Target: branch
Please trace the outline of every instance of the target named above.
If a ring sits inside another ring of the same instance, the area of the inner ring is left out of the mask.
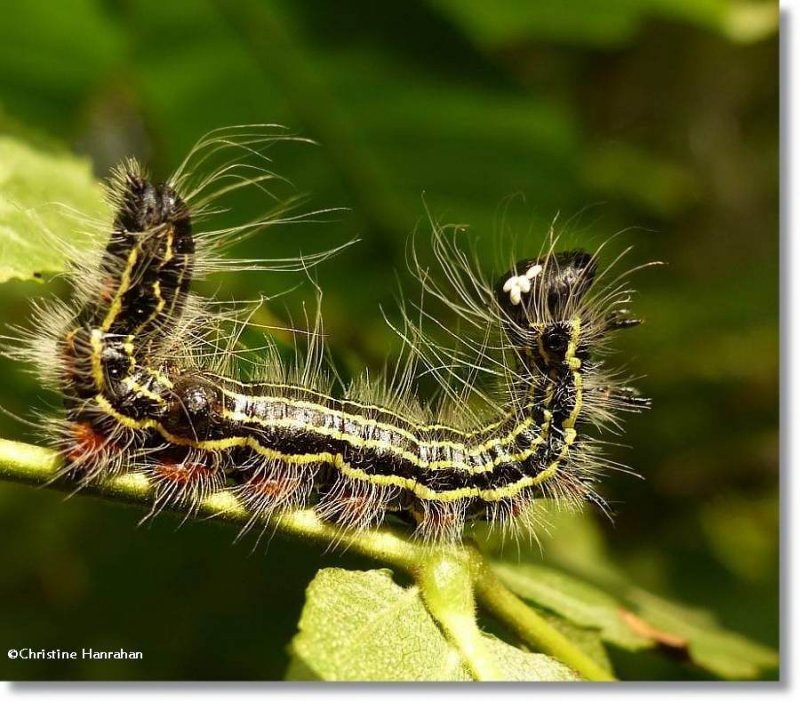
[[[489,564],[473,545],[434,547],[412,541],[403,533],[388,527],[361,531],[347,531],[320,519],[312,508],[283,513],[273,518],[277,530],[287,534],[328,544],[338,544],[375,560],[392,565],[412,575],[420,587],[428,609],[447,637],[454,642],[478,678],[493,678],[493,672],[482,668],[476,642],[479,631],[474,616],[473,594],[482,605],[526,644],[558,659],[588,680],[610,680],[614,678],[504,586],[491,569]],[[56,452],[33,445],[0,439],[0,479],[74,492],[75,482],[58,476],[63,463]],[[152,484],[143,473],[132,473],[93,482],[81,491],[108,499],[152,507],[155,495]],[[251,521],[252,516],[230,491],[224,490],[208,496],[192,511],[192,515],[242,525]]]

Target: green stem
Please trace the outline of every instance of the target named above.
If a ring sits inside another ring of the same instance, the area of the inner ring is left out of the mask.
[[[507,588],[477,551],[473,549],[473,582],[478,600],[485,608],[527,644],[550,655],[570,667],[589,681],[611,681],[616,679],[611,673],[598,664]]]
[[[409,572],[432,553],[430,549],[409,541],[401,534],[391,529],[372,530],[363,532],[348,532],[320,519],[312,509],[284,513],[276,518],[280,529],[286,533],[327,543],[336,543],[372,558],[390,563]],[[0,439],[0,479],[72,491],[76,488],[74,481],[59,479],[60,460],[57,454],[51,450],[23,443]],[[152,486],[143,473],[133,473],[97,481],[85,487],[82,492],[140,505],[151,506],[154,494]],[[252,516],[230,491],[222,490],[203,499],[197,510],[197,516],[243,525],[249,522]]]
[[[284,513],[276,518],[278,528],[288,534],[329,544],[334,543],[378,561],[390,564],[412,575],[419,584],[426,605],[452,644],[457,648],[474,678],[481,680],[498,680],[497,672],[482,653],[483,641],[475,617],[475,596],[484,607],[532,648],[545,652],[569,666],[587,680],[613,680],[612,676],[506,588],[477,549],[473,546],[438,548],[410,541],[404,534],[387,527],[359,532],[343,530],[319,518],[312,509]],[[0,439],[0,479],[72,491],[76,483],[59,477],[61,462],[58,454],[51,450],[27,444]],[[152,506],[153,487],[144,474],[137,473],[119,476],[95,482],[85,488],[85,492],[130,503]],[[197,516],[243,525],[253,517],[230,491],[222,491],[204,498],[196,512]]]
[[[484,640],[476,619],[476,608],[473,590],[472,575],[469,559],[464,558],[465,551],[460,549],[452,554],[441,553],[432,555],[417,569],[415,575],[424,601],[429,612],[437,622],[446,638],[456,649],[473,679],[480,681],[498,681],[503,679],[491,656],[487,654]]]

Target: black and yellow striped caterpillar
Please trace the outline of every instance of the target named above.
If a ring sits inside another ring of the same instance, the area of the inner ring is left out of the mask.
[[[234,377],[220,352],[214,359],[193,351],[219,326],[209,306],[189,291],[194,272],[205,255],[204,235],[193,233],[193,209],[181,195],[181,177],[155,186],[134,161],[119,167],[109,187],[116,214],[110,239],[101,258],[75,272],[80,284],[73,306],[41,310],[35,356],[64,397],[65,416],[55,423],[56,443],[66,459],[66,470],[80,482],[129,471],[144,471],[158,486],[159,504],[192,504],[215,489],[232,488],[258,521],[279,510],[312,505],[323,518],[349,528],[365,528],[380,523],[390,514],[415,526],[417,535],[431,540],[458,540],[466,522],[489,520],[508,527],[534,523],[530,507],[538,497],[555,497],[574,505],[591,500],[603,504],[593,488],[604,461],[586,427],[614,421],[617,410],[635,410],[647,403],[605,371],[597,355],[609,333],[638,324],[623,307],[629,297],[624,275],[600,286],[597,257],[579,250],[556,253],[551,244],[536,258],[520,260],[492,286],[470,269],[465,256],[438,231],[435,249],[453,291],[431,284],[428,288],[477,328],[484,341],[471,347],[481,357],[463,364],[496,377],[498,387],[482,409],[466,409],[463,401],[425,405],[414,400],[408,375],[381,393],[361,382],[334,396],[318,374],[296,376],[273,353],[263,378],[249,383]]]

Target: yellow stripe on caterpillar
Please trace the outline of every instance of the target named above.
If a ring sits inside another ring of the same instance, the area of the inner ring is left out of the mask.
[[[103,369],[102,361],[104,334],[102,330],[95,328],[91,330],[90,344],[91,342],[91,365],[93,378],[97,388],[102,391],[105,386],[105,377]]]
[[[101,326],[102,331],[107,332],[111,327],[123,309],[122,302],[124,295],[130,287],[131,281],[132,271],[139,257],[139,243],[132,247],[128,257],[120,279],[120,283],[107,313]]]
[[[497,488],[481,488],[469,487],[439,491],[420,484],[414,479],[396,475],[374,475],[353,467],[346,462],[341,454],[324,451],[316,453],[289,454],[262,446],[254,437],[232,437],[217,440],[197,441],[177,436],[168,431],[155,419],[138,420],[119,413],[101,394],[94,399],[101,409],[125,427],[138,430],[151,429],[157,431],[164,439],[172,444],[214,452],[234,448],[249,448],[265,458],[297,466],[324,464],[333,466],[344,475],[373,485],[398,487],[408,490],[421,500],[448,502],[474,498],[495,502],[513,497],[526,488],[542,484],[556,473],[560,461],[567,455],[568,445],[563,446],[557,459],[535,476],[525,476],[513,483]]]
[[[249,396],[222,391],[225,395],[242,403],[253,402],[281,403],[294,408],[308,409],[317,412],[323,413],[360,426],[373,428],[397,434],[417,445],[426,448],[448,448],[476,456],[496,446],[502,446],[513,441],[523,432],[536,425],[534,419],[529,416],[522,420],[508,434],[490,439],[474,447],[468,447],[463,443],[433,439],[429,440],[423,439],[399,427],[378,421],[374,419],[329,408],[320,404],[278,396]],[[236,420],[271,426],[275,420],[267,420],[239,412],[229,414]],[[307,425],[307,429],[312,432],[317,431],[318,427]]]
[[[500,427],[520,412],[516,411],[503,413],[500,418],[479,429],[465,430],[449,425],[438,423],[429,424],[416,422],[406,416],[394,411],[389,408],[365,403],[352,399],[338,399],[324,393],[300,386],[285,383],[247,383],[231,378],[209,373],[208,377],[215,377],[226,383],[238,385],[244,388],[267,385],[275,388],[277,392],[286,391],[286,395],[267,395],[263,396],[240,393],[236,393],[223,389],[224,394],[232,398],[240,398],[244,397],[268,401],[295,402],[310,402],[306,400],[300,400],[290,397],[290,393],[297,392],[316,395],[322,402],[313,404],[308,408],[321,407],[327,407],[324,402],[336,403],[337,401],[369,412],[373,411],[388,415],[404,422],[418,432],[435,431],[446,431],[467,438],[490,432]],[[385,427],[392,427],[395,431],[402,432],[401,428],[386,424]],[[412,440],[416,439],[416,435],[410,433],[408,437]],[[377,421],[367,417],[363,417],[364,421]],[[440,445],[446,445],[445,441]],[[375,425],[380,428],[380,424]]]
[[[155,402],[157,405],[164,406],[167,404],[163,396],[150,390],[134,380],[131,376],[128,376],[123,379],[123,383],[133,392]]]
[[[459,470],[473,474],[492,471],[500,464],[525,460],[534,454],[536,449],[546,438],[541,435],[533,439],[529,448],[517,453],[499,457],[479,466],[472,465],[464,461],[446,460],[427,461],[417,455],[389,442],[378,439],[365,439],[357,435],[326,427],[311,425],[295,419],[288,418],[267,420],[259,417],[253,417],[244,413],[225,410],[222,415],[227,419],[248,424],[256,424],[271,428],[290,428],[344,441],[356,448],[374,448],[400,457],[422,470]],[[469,449],[464,445],[447,442],[439,443],[418,443],[422,446],[447,446],[471,456],[477,456],[496,445],[500,445],[500,440],[495,439],[485,444]],[[526,419],[504,438],[503,443],[509,442],[532,424],[532,420]],[[348,419],[355,416],[338,413]]]

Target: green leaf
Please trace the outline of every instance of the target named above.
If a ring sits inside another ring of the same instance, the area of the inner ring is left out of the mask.
[[[492,636],[484,635],[484,640],[488,653],[493,656],[495,665],[501,672],[504,679],[510,681],[576,681],[581,679],[568,668],[547,655],[527,652],[512,646]]]
[[[321,679],[307,666],[303,660],[296,655],[292,655],[290,659],[289,665],[283,678],[288,681],[317,681]]]
[[[751,679],[778,665],[778,656],[774,651],[718,626],[712,616],[705,612],[672,603],[638,588],[629,587],[613,588],[624,592],[621,596],[612,595],[595,586],[562,572],[550,568],[525,564],[496,563],[494,567],[499,575],[515,593],[527,601],[555,613],[576,625],[597,630],[604,641],[631,650],[657,646],[683,652],[696,664],[721,677],[731,679]]]
[[[778,653],[769,648],[751,641],[740,635],[720,628],[711,615],[703,611],[672,603],[639,589],[630,594],[631,603],[636,606],[638,615],[654,627],[683,638],[687,641],[689,654],[695,663],[726,679],[749,679],[759,677],[763,671],[777,668],[779,664]]]
[[[598,629],[605,641],[630,650],[645,648],[652,645],[647,639],[634,633],[620,615],[621,604],[614,598],[594,586],[559,571],[544,567],[525,564],[515,565],[499,563],[494,566],[498,574],[514,592],[524,599],[559,615],[579,626]]]
[[[563,618],[543,610],[538,613],[554,628],[562,634],[573,644],[585,653],[604,669],[613,674],[613,668],[601,635],[597,630],[580,627]]]
[[[310,679],[362,681],[464,681],[470,678],[457,651],[445,638],[425,608],[417,587],[402,588],[393,581],[391,572],[384,570],[357,572],[338,569],[326,569],[319,572],[308,588],[306,604],[299,625],[299,632],[292,642],[293,661],[287,675],[293,679]],[[492,664],[507,680],[577,680],[574,673],[548,656],[521,651],[489,635],[483,635],[484,654],[492,657]]]
[[[101,187],[93,177],[89,162],[66,153],[55,153],[39,150],[8,136],[0,136],[0,283],[13,278],[32,279],[46,272],[59,272],[64,270],[66,262],[64,247],[55,244],[60,239],[79,249],[89,243],[92,237],[85,217],[108,217]]]

